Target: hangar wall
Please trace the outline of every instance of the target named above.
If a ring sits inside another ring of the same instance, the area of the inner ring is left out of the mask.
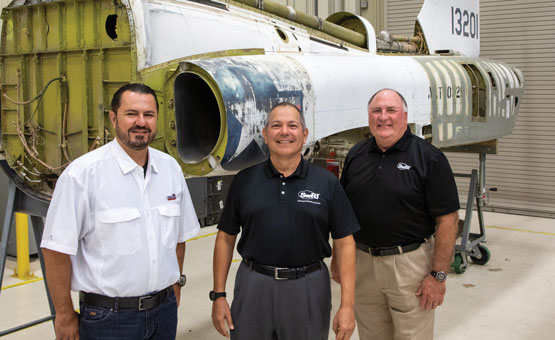
[[[481,46],[481,57],[501,60],[517,67],[524,73],[525,83],[525,94],[513,133],[499,141],[497,155],[488,155],[486,161],[486,186],[497,188],[498,192],[490,192],[488,210],[538,216],[555,217],[555,108],[555,40],[555,26],[552,21],[555,16],[555,2],[536,0],[480,0]],[[414,22],[424,0],[383,0],[385,5],[384,17],[386,22],[386,29],[395,34],[413,34]],[[447,155],[455,172],[469,173],[471,169],[478,167],[478,156],[473,154],[449,153]],[[468,190],[468,181],[458,181],[460,194]]]

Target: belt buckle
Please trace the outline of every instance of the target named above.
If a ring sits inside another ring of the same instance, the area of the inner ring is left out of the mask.
[[[150,299],[154,296],[148,295],[147,296],[143,296],[139,298],[138,309],[140,311],[149,309],[150,308],[143,307],[143,301],[149,299]]]
[[[274,279],[277,280],[286,280],[289,278],[280,278],[279,275],[279,270],[285,269],[289,269],[288,268],[284,268],[276,267],[274,269]]]

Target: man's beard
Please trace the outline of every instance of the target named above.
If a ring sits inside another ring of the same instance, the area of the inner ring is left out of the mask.
[[[116,119],[116,134],[119,140],[125,145],[134,150],[142,150],[146,148],[154,139],[157,133],[152,133],[151,129],[147,127],[141,127],[134,125],[126,132],[122,131]],[[133,142],[129,134],[135,130],[145,130],[149,133],[146,136],[140,135],[135,136],[135,140]]]

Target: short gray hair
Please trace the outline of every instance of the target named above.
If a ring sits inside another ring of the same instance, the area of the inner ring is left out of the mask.
[[[375,96],[384,91],[391,91],[395,93],[401,98],[404,111],[407,112],[408,112],[408,106],[406,101],[402,94],[395,90],[390,88],[383,88],[372,95],[367,105],[371,105],[370,104],[375,97]]]

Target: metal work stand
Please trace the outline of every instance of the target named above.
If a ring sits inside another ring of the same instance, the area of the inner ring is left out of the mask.
[[[13,218],[15,212],[20,212],[25,213],[31,216],[31,222],[37,246],[41,268],[43,273],[45,273],[44,261],[40,247],[44,225],[44,218],[46,215],[49,203],[47,200],[42,200],[31,194],[22,183],[18,181],[18,177],[3,159],[0,163],[0,167],[6,174],[9,179],[8,189],[7,187],[8,196],[3,224],[2,234],[0,240],[0,288],[2,283],[7,253],[8,239]],[[46,279],[44,279],[45,288],[51,313],[49,316],[0,332],[0,337],[10,334],[25,328],[51,320],[55,319],[55,310],[48,288]]]
[[[482,244],[485,240],[485,228],[482,210],[486,199],[485,195],[486,191],[485,184],[485,166],[486,154],[480,151],[479,156],[479,171],[472,169],[471,174],[455,174],[455,177],[459,177],[470,178],[470,182],[469,187],[466,205],[466,211],[464,220],[459,220],[459,232],[461,239],[460,244],[455,244],[455,249],[454,260],[451,266],[457,274],[461,274],[465,272],[468,264],[467,257],[470,257],[473,263],[480,265],[486,264],[489,260],[491,256],[490,252],[487,247]],[[475,201],[479,224],[480,233],[472,233],[470,232],[474,203]]]

